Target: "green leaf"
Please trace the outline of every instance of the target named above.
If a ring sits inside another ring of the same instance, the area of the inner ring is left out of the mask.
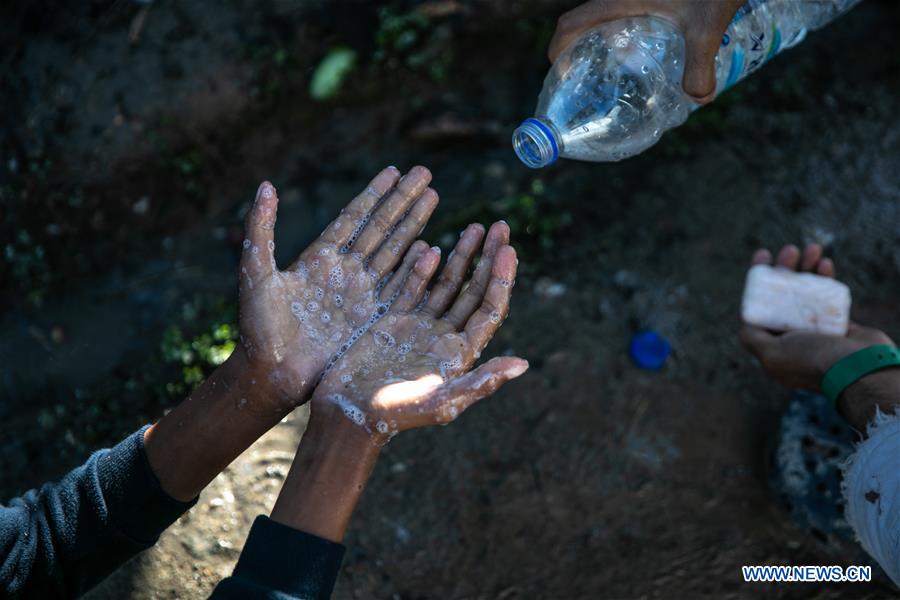
[[[354,50],[347,48],[335,48],[330,51],[320,63],[314,71],[310,86],[310,96],[317,100],[325,100],[333,97],[339,92],[345,78],[355,65],[356,55]]]

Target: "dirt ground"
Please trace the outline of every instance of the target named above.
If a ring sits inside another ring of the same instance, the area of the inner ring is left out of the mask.
[[[531,361],[530,372],[447,427],[403,433],[386,448],[352,522],[334,598],[883,598],[895,592],[880,574],[872,584],[743,584],[741,564],[861,564],[859,547],[803,531],[775,504],[767,485],[768,458],[789,393],[767,378],[736,341],[737,311],[746,261],[755,247],[814,241],[825,243],[854,294],[854,318],[900,338],[900,54],[894,51],[900,4],[871,0],[774,61],[639,157],[617,164],[562,163],[539,173],[521,167],[508,145],[510,132],[531,111],[547,67],[544,51],[556,17],[575,2],[323,2],[136,3],[93,0],[85,3],[13,2],[0,10],[3,131],[0,140],[0,205],[5,253],[0,340],[0,493],[6,499],[83,461],[92,447],[113,443],[172,404],[171,396],[159,400],[149,374],[167,325],[185,323],[197,296],[222,298],[233,318],[240,218],[261,179],[271,179],[280,189],[279,252],[288,261],[381,166],[427,164],[443,201],[424,237],[447,247],[468,220],[508,219],[523,262],[510,319],[491,345],[495,354],[515,353]],[[90,598],[202,598],[230,571],[254,516],[270,510],[307,419],[302,408],[255,444],[208,488],[195,508],[165,533],[158,546],[133,560],[90,594]],[[335,98],[316,102],[307,93],[312,72],[331,48],[353,48],[357,64]],[[626,354],[630,336],[649,327],[668,338],[675,350],[662,372],[639,371]]]

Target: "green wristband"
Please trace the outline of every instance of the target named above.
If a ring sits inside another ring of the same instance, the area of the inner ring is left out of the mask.
[[[900,366],[900,349],[894,346],[884,345],[876,345],[862,349],[847,356],[832,365],[823,377],[821,384],[822,393],[832,402],[836,402],[841,393],[848,387],[866,375],[882,369],[894,366]]]

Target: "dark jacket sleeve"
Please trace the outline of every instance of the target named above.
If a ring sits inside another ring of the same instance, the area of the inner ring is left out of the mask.
[[[70,472],[58,482],[43,485],[40,490],[32,490],[0,507],[0,597],[36,598],[74,597],[89,589],[134,555],[154,544],[163,530],[194,504],[175,501],[163,491],[148,462],[143,445],[145,427],[112,448],[97,451],[81,466]]]
[[[289,527],[276,522],[264,516],[258,516],[254,523],[232,576],[223,580],[212,593],[211,600],[253,599],[268,600],[314,600],[330,598],[345,550],[344,546]]]

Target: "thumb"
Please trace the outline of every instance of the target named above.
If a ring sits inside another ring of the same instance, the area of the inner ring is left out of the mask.
[[[452,420],[477,401],[494,393],[504,384],[511,380],[520,376],[528,369],[529,365],[526,360],[515,357],[498,357],[491,360],[472,371],[448,382],[436,389],[428,403],[440,422],[448,422]]]
[[[716,88],[715,58],[721,45],[723,32],[719,30],[718,35],[705,28],[699,31],[693,28],[685,34],[685,68],[682,85],[685,92],[700,104],[706,104],[714,99]]]
[[[739,338],[743,346],[759,360],[763,363],[765,358],[771,356],[778,342],[778,337],[764,329],[750,325],[744,324],[740,331]]]
[[[848,327],[847,338],[860,341],[870,345],[894,345],[893,341],[884,331],[874,328],[861,325],[851,320]]]
[[[856,322],[851,320],[848,324],[848,331],[845,337],[854,338],[854,339],[863,337],[867,333],[869,328],[863,326]]]
[[[258,188],[256,198],[245,219],[245,232],[246,238],[243,243],[243,251],[241,259],[241,284],[251,288],[255,282],[266,277],[276,269],[274,257],[274,231],[278,202],[276,190],[270,182],[264,181]]]

